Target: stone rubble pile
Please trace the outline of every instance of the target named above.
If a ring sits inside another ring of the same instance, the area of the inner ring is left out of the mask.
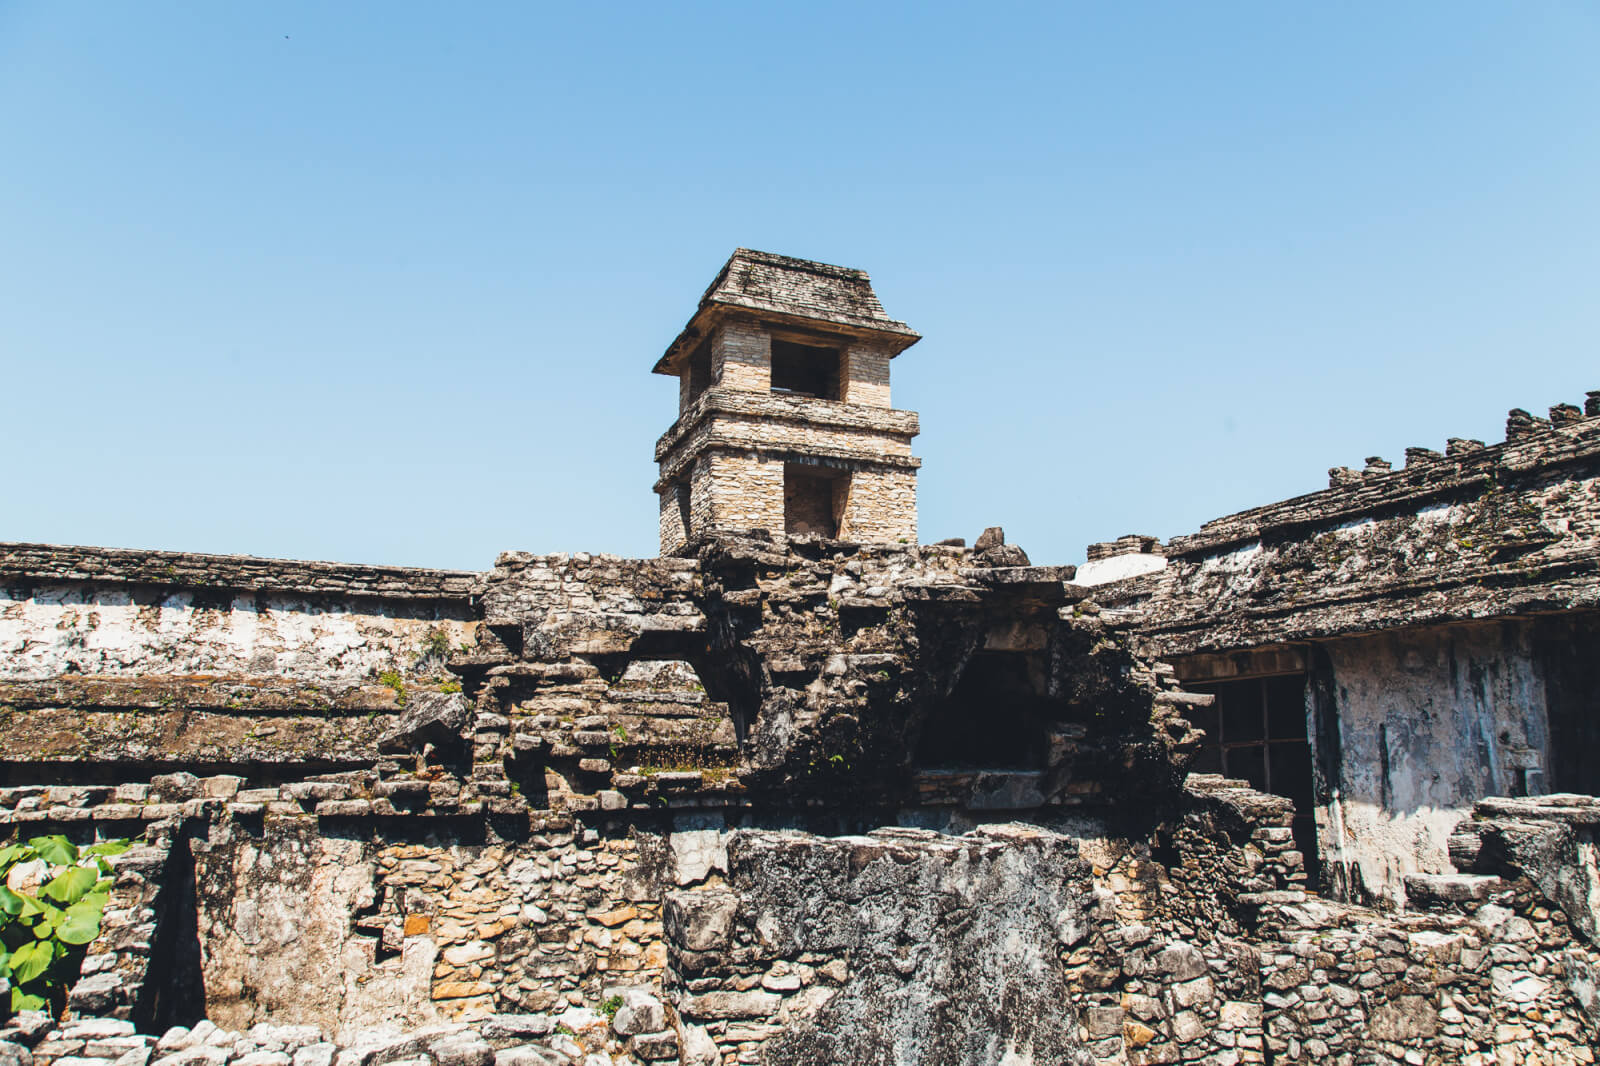
[[[358,1032],[345,1042],[330,1041],[317,1026],[261,1024],[236,1032],[203,1019],[192,1027],[174,1026],[159,1037],[137,1031],[132,1022],[115,1018],[79,1017],[59,1024],[44,1012],[22,1012],[0,1029],[0,1066],[632,1066],[665,1061],[703,1066],[719,1061],[703,1032],[690,1027],[681,1032],[664,1003],[648,990],[635,987],[611,987],[602,1011],[573,1006],[558,1014],[495,1014],[474,1022],[438,1025],[407,1032],[378,1029]]]

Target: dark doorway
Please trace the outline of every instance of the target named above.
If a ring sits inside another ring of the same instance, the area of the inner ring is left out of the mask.
[[[1044,655],[1012,652],[978,652],[973,655],[950,696],[934,708],[925,722],[914,759],[919,768],[1036,770],[1044,768],[1046,724],[1059,709],[1044,696]]]
[[[702,342],[691,354],[688,360],[688,386],[687,403],[691,404],[712,385],[712,366],[709,342]]]
[[[1214,707],[1193,709],[1189,716],[1193,724],[1208,734],[1191,770],[1242,779],[1258,790],[1292,799],[1295,809],[1293,828],[1296,844],[1304,856],[1307,875],[1315,882],[1318,870],[1312,763],[1308,740],[1305,681],[1303,673],[1214,682],[1186,682],[1185,689],[1217,695]]]
[[[1545,680],[1551,758],[1548,791],[1600,795],[1600,615],[1575,613],[1569,616],[1536,619],[1533,630],[1533,644],[1536,663]]]

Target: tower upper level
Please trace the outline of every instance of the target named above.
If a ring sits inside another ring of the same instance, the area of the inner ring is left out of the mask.
[[[921,337],[904,323],[887,317],[864,271],[738,248],[705,292],[693,317],[653,368],[680,381],[677,422],[657,443],[663,554],[670,554],[701,533],[754,528],[874,541],[915,540],[915,472],[920,464],[909,452],[918,428],[916,413],[890,408],[890,360]]]

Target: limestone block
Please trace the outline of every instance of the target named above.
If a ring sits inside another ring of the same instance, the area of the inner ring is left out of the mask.
[[[688,950],[700,952],[720,950],[728,946],[739,901],[734,893],[718,891],[686,892],[680,891],[667,894],[661,915],[667,937]]]

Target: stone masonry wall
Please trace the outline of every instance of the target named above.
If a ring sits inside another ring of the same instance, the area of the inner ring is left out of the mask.
[[[842,537],[869,542],[916,544],[917,539],[916,477],[915,473],[863,470],[851,474],[849,503],[840,532]]]
[[[711,340],[712,383],[733,390],[767,393],[771,385],[771,338],[767,330],[753,320],[735,318],[724,322],[713,332]]]
[[[447,681],[423,685],[413,671],[382,713],[332,704],[332,728],[363,737],[348,765],[327,768],[319,737],[298,736],[278,761],[219,755],[233,773],[140,775],[149,763],[64,740],[55,762],[21,761],[56,780],[0,788],[0,833],[145,837],[147,857],[73,995],[76,1020],[0,1030],[0,1054],[45,1065],[118,1047],[158,1066],[526,1066],[530,1063],[1111,1063],[1592,1061],[1593,915],[1570,916],[1588,883],[1561,870],[1593,870],[1593,831],[1550,834],[1507,817],[1477,833],[1472,876],[1417,883],[1412,911],[1388,914],[1313,897],[1290,828],[1290,802],[1182,771],[1197,742],[1171,671],[1141,659],[1064,568],[986,566],[980,551],[750,536],[703,543],[693,559],[506,553],[470,586],[473,640],[449,650]],[[1008,740],[974,763],[937,737],[956,708]],[[198,707],[122,706],[129,724]],[[998,687],[985,699],[962,682],[980,661]],[[150,1037],[87,1022],[110,1014],[144,1025]]]
[[[1306,894],[1284,802],[1218,778],[1193,778],[1176,815],[1109,843],[1038,825],[988,826],[961,837],[904,828],[852,835],[733,828],[705,818],[589,815],[544,821],[521,839],[480,839],[470,821],[394,838],[401,823],[310,790],[284,789],[267,801],[227,779],[154,781],[140,810],[160,846],[187,840],[194,851],[207,1017],[228,1031],[299,1024],[341,1046],[375,1046],[421,1024],[462,1021],[489,1035],[508,1023],[550,1038],[543,1062],[573,1062],[597,1051],[615,1062],[1072,1063],[1270,1062],[1391,1063],[1593,1062],[1596,963],[1592,915],[1576,925],[1565,911],[1593,886],[1592,804],[1492,808],[1461,849],[1484,874],[1416,876],[1410,896],[1424,907],[1395,916]],[[115,979],[128,945],[151,946],[155,913],[168,903],[145,895],[107,916],[113,938],[73,995],[79,1014],[138,1012]],[[123,827],[129,818],[91,795],[63,796],[30,823],[34,828]],[[666,1005],[642,1040],[631,1018],[607,1027],[602,1009],[624,988],[651,989]],[[0,790],[0,825],[24,815],[41,790]],[[153,851],[123,883],[136,891],[162,863]],[[145,926],[132,939],[115,934],[121,913]],[[44,1059],[72,1053],[69,1037],[47,1051]],[[157,959],[158,983],[179,976]]]
[[[445,668],[448,658],[477,639],[473,603],[480,574],[31,545],[2,545],[0,549],[0,719],[6,723],[8,746],[0,774],[38,776],[26,766],[50,759],[68,766],[88,759],[207,764],[296,761],[346,762],[372,758],[376,741],[411,692],[459,687]]]
[[[1454,439],[1446,453],[1409,448],[1406,467],[1396,471],[1379,459],[1327,490],[1209,522],[1196,535],[1174,538],[1164,549],[1169,565],[1156,573],[1099,589],[1097,597],[1138,612],[1146,650],[1165,655],[1246,648],[1420,624],[1600,607],[1600,393],[1595,393],[1582,413],[1573,405],[1558,405],[1547,422],[1516,409],[1508,419],[1507,440],[1497,445]]]
[[[858,340],[852,341],[846,350],[841,371],[841,400],[846,403],[891,409],[890,380],[890,362],[892,355],[884,346]]]

